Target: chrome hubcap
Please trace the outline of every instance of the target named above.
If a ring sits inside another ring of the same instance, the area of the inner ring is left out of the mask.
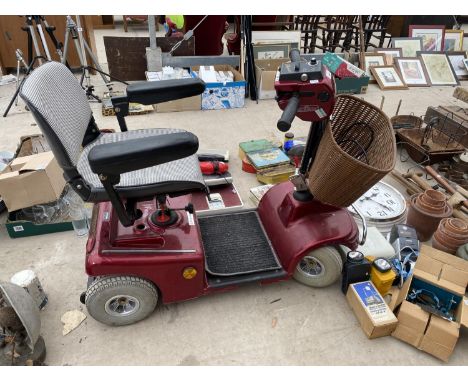
[[[320,275],[324,272],[324,267],[322,263],[318,260],[315,258],[311,256],[305,256],[299,263],[297,267],[298,270],[303,274],[308,277],[316,277]]]
[[[136,312],[139,308],[140,303],[136,298],[126,295],[118,295],[111,298],[106,302],[105,307],[105,311],[109,314],[113,316],[127,316],[132,314]]]

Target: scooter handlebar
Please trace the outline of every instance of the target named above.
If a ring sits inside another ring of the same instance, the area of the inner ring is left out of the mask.
[[[287,132],[291,128],[291,124],[295,117],[299,104],[299,96],[297,93],[292,95],[280,118],[277,123],[277,128],[283,132]]]

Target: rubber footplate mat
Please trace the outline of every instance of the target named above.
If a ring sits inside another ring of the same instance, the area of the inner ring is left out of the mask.
[[[213,275],[226,276],[245,274],[262,271],[272,270],[281,268],[261,225],[257,213],[254,211],[223,215],[205,216],[198,219],[201,231],[205,254],[206,267],[208,272]]]

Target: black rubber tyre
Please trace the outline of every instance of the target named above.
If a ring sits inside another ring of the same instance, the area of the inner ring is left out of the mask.
[[[98,321],[106,325],[119,326],[132,324],[144,319],[154,311],[158,301],[158,293],[156,287],[150,282],[141,278],[129,276],[111,276],[97,279],[88,287],[85,298],[85,303],[88,311],[91,316]]]
[[[305,285],[312,287],[326,287],[336,282],[341,276],[343,264],[342,258],[339,251],[335,247],[328,246],[319,248],[308,253],[297,265],[293,277],[297,281]]]

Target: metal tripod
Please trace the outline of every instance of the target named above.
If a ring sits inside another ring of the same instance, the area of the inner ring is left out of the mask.
[[[29,66],[27,65],[22,56],[21,50],[17,49],[16,53],[18,61],[17,64],[17,72],[18,74],[16,91],[11,99],[9,104],[4,112],[3,117],[6,117],[14,102],[18,99],[18,95],[22,84],[26,79],[28,77],[37,61],[48,60],[43,56],[35,56]],[[25,67],[26,71],[24,76],[20,83],[18,82],[20,66],[20,61]]]
[[[21,85],[25,79],[33,69],[36,60],[40,65],[45,61],[50,61],[51,58],[46,39],[43,30],[41,21],[46,22],[44,16],[33,16],[29,15],[25,16],[26,20],[26,25],[21,28],[23,31],[27,32],[28,50],[28,56],[27,61],[24,59],[22,51],[18,48],[15,52],[17,60],[17,71],[16,90],[12,98],[3,115],[3,118],[7,116],[13,104],[18,105],[18,96]],[[19,79],[21,64],[23,65],[26,73],[20,84]],[[47,32],[51,38],[56,39],[53,35],[53,28],[45,24]],[[36,28],[38,33],[41,44],[45,53],[45,58],[42,54],[39,45],[38,39],[36,35]],[[50,32],[47,27],[52,29]],[[37,26],[33,26],[35,22]]]
[[[71,36],[80,62],[82,73],[80,83],[84,90],[88,99],[98,101],[96,102],[101,102],[101,100],[98,96],[94,94],[94,86],[91,84],[89,70],[94,69],[100,74],[110,93],[112,90],[112,84],[108,79],[100,66],[96,57],[83,37],[81,24],[79,16],[76,16],[77,23],[69,16],[67,16],[66,29],[64,42],[63,55],[60,62],[65,65],[69,48],[69,41]],[[86,54],[87,52],[93,63],[94,67],[88,66]],[[82,84],[86,78],[85,86]]]

